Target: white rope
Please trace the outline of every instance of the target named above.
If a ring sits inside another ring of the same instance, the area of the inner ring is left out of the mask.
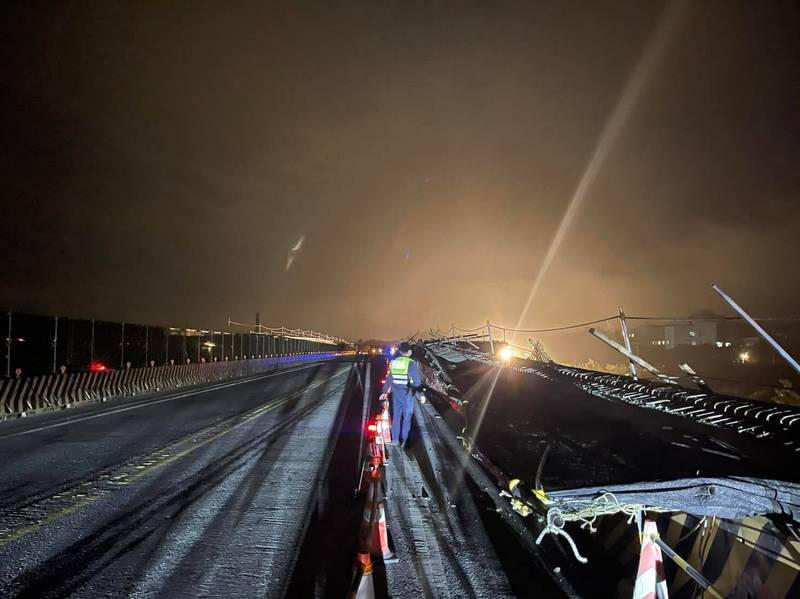
[[[561,511],[557,508],[550,508],[547,513],[547,524],[536,539],[536,544],[539,545],[547,533],[564,537],[570,546],[577,561],[584,564],[588,563],[588,559],[582,556],[578,551],[576,544],[568,533],[563,529],[566,522]]]
[[[646,505],[639,503],[622,504],[612,492],[605,492],[593,500],[591,504],[582,508],[570,509],[565,506],[572,500],[567,499],[559,500],[559,509],[559,513],[565,521],[576,521],[581,523],[581,528],[587,529],[592,533],[597,531],[594,525],[598,517],[620,513],[627,515],[629,524],[635,521],[639,514],[645,511],[663,513],[671,512],[675,510]]]

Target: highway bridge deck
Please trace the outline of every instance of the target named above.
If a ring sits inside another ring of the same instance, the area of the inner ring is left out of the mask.
[[[350,581],[363,505],[352,499],[358,480],[364,414],[375,414],[384,359],[374,358],[369,370],[361,359],[347,358],[286,365],[281,369],[209,385],[107,402],[5,422],[0,429],[0,597],[303,597],[344,596]],[[539,471],[544,488],[551,495],[597,484],[635,483],[680,477],[756,475],[794,482],[797,473],[781,459],[784,451],[774,442],[653,410],[595,397],[572,382],[468,360],[446,364],[448,374],[481,419],[476,442],[492,465],[531,484]],[[509,505],[498,506],[499,489],[467,468],[475,466],[457,438],[464,424],[449,408],[444,396],[431,392],[432,403],[417,407],[409,448],[390,446],[386,474],[386,519],[397,562],[376,561],[375,586],[379,597],[563,597],[567,575],[582,596],[594,596],[600,574],[610,573],[603,589],[613,588],[617,574],[603,554],[592,556],[591,578],[562,549],[551,564],[525,541],[540,524],[532,516],[516,531]]]
[[[0,470],[3,506],[0,516],[0,595],[8,597],[105,596],[236,597],[281,596],[290,585],[292,573],[341,422],[341,410],[355,364],[331,361],[304,365],[247,379],[132,401],[121,401],[9,423],[0,430]]]

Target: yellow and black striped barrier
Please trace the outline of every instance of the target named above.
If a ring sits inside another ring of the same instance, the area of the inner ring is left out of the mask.
[[[711,586],[710,590],[697,589],[695,582],[685,570],[670,560],[666,561],[670,598],[677,599],[700,597],[711,599],[716,596],[729,597],[760,597],[778,599],[800,597],[800,541],[789,533],[778,528],[769,518],[757,516],[736,520],[713,518],[702,519],[683,513],[660,515],[658,525],[664,543],[674,550],[675,554],[702,575]],[[638,530],[624,515],[603,517],[599,530],[599,537],[604,549],[617,558],[630,580],[635,578],[640,544]]]

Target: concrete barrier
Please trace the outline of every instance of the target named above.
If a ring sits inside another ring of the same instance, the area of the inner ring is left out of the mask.
[[[10,378],[0,379],[0,420],[20,417],[43,411],[67,408],[77,404],[107,400],[113,398],[136,396],[165,390],[210,383],[252,375],[278,368],[283,365],[305,361],[330,358],[340,355],[334,351],[268,358],[215,362],[178,364],[96,372],[81,372],[46,375],[27,378]]]

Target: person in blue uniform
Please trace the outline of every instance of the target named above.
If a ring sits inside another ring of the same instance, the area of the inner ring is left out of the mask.
[[[411,358],[411,345],[405,342],[400,344],[397,356],[390,362],[389,373],[383,385],[381,399],[385,401],[390,391],[392,395],[392,442],[404,446],[408,439],[414,408],[414,398],[418,395],[421,403],[425,403],[425,397],[422,391],[422,377],[419,364]]]

